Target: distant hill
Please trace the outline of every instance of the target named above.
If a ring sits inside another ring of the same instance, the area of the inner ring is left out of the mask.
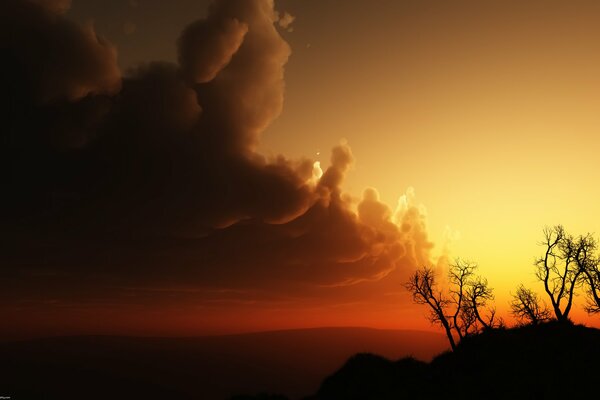
[[[4,343],[0,343],[0,396],[11,396],[11,400],[30,399],[92,400],[99,399],[184,399],[221,400],[240,393],[284,393],[292,399],[315,393],[323,378],[339,368],[352,354],[364,352],[374,353],[394,359],[411,355],[422,360],[429,360],[448,347],[446,340],[441,334],[428,332],[358,328],[321,328],[193,338],[148,338],[97,336],[63,337]]]
[[[409,358],[393,361],[374,354],[356,354],[338,371],[326,379],[311,400],[396,399],[581,399],[598,397],[598,379],[600,375],[600,330],[567,324],[549,323],[544,325],[491,331],[463,340],[454,352],[445,352],[428,364]]]

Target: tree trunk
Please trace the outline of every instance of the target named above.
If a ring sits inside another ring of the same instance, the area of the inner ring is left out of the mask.
[[[452,351],[456,350],[456,345],[452,332],[451,328],[447,321],[445,317],[441,319],[442,325],[443,325],[451,347]]]

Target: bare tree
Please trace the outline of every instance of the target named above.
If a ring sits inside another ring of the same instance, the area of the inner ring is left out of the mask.
[[[450,322],[446,315],[448,306],[451,301],[445,297],[442,292],[438,289],[434,271],[430,268],[424,267],[413,274],[405,286],[413,295],[413,301],[418,304],[427,304],[430,309],[430,316],[429,318],[432,323],[441,325],[444,329],[450,344],[453,351],[456,347],[456,343],[452,334],[452,327]]]
[[[542,302],[537,294],[532,290],[520,285],[517,289],[510,304],[512,314],[521,324],[525,324],[529,323],[535,325],[548,320],[551,318],[551,312],[546,305]]]
[[[438,288],[434,273],[432,269],[425,267],[415,272],[404,286],[412,293],[415,303],[428,305],[430,309],[430,321],[443,327],[453,350],[456,346],[456,342],[461,340],[465,337],[485,329],[498,326],[494,320],[495,310],[489,308],[489,315],[485,319],[482,313],[489,301],[493,299],[492,288],[489,287],[487,280],[475,275],[477,264],[457,259],[450,267],[448,278],[449,284],[447,295]]]
[[[477,321],[485,330],[495,326],[495,309],[489,309],[489,316],[484,320],[481,311],[485,309],[489,301],[494,301],[493,290],[489,285],[487,279],[481,277],[477,277],[469,283],[466,293],[467,306],[471,309]]]
[[[579,267],[583,273],[583,278],[587,303],[584,308],[588,313],[593,314],[600,313],[600,260],[592,254],[598,249],[598,243],[589,232],[586,236],[579,237],[577,244],[577,251],[575,259]]]
[[[586,280],[586,291],[587,303],[584,307],[585,311],[591,314],[596,314],[600,313],[600,270],[598,267],[598,263],[596,263],[593,269],[586,270],[585,274]]]
[[[587,244],[582,237],[576,239],[569,235],[561,225],[544,229],[544,239],[541,244],[546,248],[543,256],[536,260],[536,276],[544,285],[544,289],[550,300],[553,311],[558,321],[569,321],[569,314],[572,308],[575,289],[581,285],[581,276],[583,270],[579,263],[578,258],[584,258]]]
[[[460,323],[458,331],[462,333],[461,338],[464,337],[469,336],[478,332],[477,318],[473,312],[472,308],[466,305],[466,302],[461,308],[459,318]]]
[[[470,333],[470,329],[476,321],[475,315],[469,312],[470,308],[466,303],[466,291],[477,265],[457,259],[450,267],[448,277],[450,285],[449,291],[452,302],[454,305],[455,310],[452,316],[452,320],[453,326],[460,340]]]
[[[459,259],[456,259],[454,263],[450,265],[449,278],[450,287],[449,291],[455,307],[455,313],[453,316],[454,327],[460,339],[472,333],[471,329],[477,332],[480,328],[487,329],[494,326],[495,309],[488,309],[488,315],[484,317],[483,313],[487,308],[488,302],[494,300],[493,290],[489,285],[487,279],[474,275],[478,267],[475,263]]]

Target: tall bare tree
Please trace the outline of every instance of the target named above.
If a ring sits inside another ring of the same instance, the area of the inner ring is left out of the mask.
[[[487,280],[475,275],[477,264],[457,259],[450,267],[448,278],[449,287],[446,294],[438,287],[434,271],[430,268],[425,267],[415,272],[404,286],[412,293],[415,303],[428,305],[430,309],[430,321],[443,327],[453,350],[455,349],[456,343],[465,337],[481,330],[498,326],[494,320],[495,310],[488,308],[489,314],[485,319],[483,313],[489,301],[493,300],[492,288],[488,284]]]
[[[534,291],[525,287],[521,284],[517,289],[510,304],[511,308],[511,312],[516,319],[522,324],[531,324],[535,325],[548,320],[551,318],[551,312],[548,308]]]
[[[544,254],[536,260],[536,277],[544,284],[544,289],[550,300],[553,311],[558,321],[569,321],[569,314],[572,308],[576,288],[580,286],[582,282],[580,278],[583,272],[580,262],[584,264],[585,251],[587,245],[583,237],[576,239],[567,233],[562,225],[558,225],[551,228],[544,228],[544,238],[541,244],[546,248]],[[579,262],[577,257],[582,258]]]
[[[429,318],[431,323],[441,325],[444,329],[452,350],[456,349],[456,343],[452,334],[452,326],[450,321],[447,316],[447,311],[450,301],[442,292],[438,287],[434,272],[431,268],[425,267],[420,270],[415,271],[405,286],[412,294],[414,302],[418,304],[425,304],[429,306],[430,310],[430,314]]]
[[[596,314],[600,313],[600,269],[597,261],[592,266],[585,271],[587,304],[584,307],[586,311],[590,314]]]
[[[598,257],[594,255],[598,248],[598,241],[590,234],[578,238],[577,246],[576,261],[579,267],[583,272],[583,278],[587,303],[584,307],[587,312],[591,314],[595,314],[600,313],[600,261]]]
[[[485,310],[489,302],[494,300],[493,290],[489,285],[487,279],[478,276],[469,283],[466,293],[467,306],[471,309],[478,323],[485,329],[488,329],[495,326],[495,309],[490,309],[489,314],[485,319],[482,314],[482,310]]]
[[[476,322],[475,316],[471,311],[467,304],[466,294],[468,286],[476,268],[477,265],[457,259],[450,267],[448,275],[450,286],[449,290],[451,301],[454,306],[454,312],[452,316],[452,323],[455,331],[460,339],[471,333],[470,330]]]

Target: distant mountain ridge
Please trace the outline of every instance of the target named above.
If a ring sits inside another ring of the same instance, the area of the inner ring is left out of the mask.
[[[236,394],[265,392],[284,393],[291,398],[299,398],[316,392],[323,378],[336,370],[355,353],[367,352],[381,354],[390,358],[398,358],[410,355],[422,360],[428,360],[448,347],[443,335],[431,332],[400,330],[382,330],[366,328],[315,328],[189,338],[158,338],[110,336],[84,336],[62,337],[0,343],[0,396],[9,396],[13,399],[137,399],[186,399],[221,400]]]

